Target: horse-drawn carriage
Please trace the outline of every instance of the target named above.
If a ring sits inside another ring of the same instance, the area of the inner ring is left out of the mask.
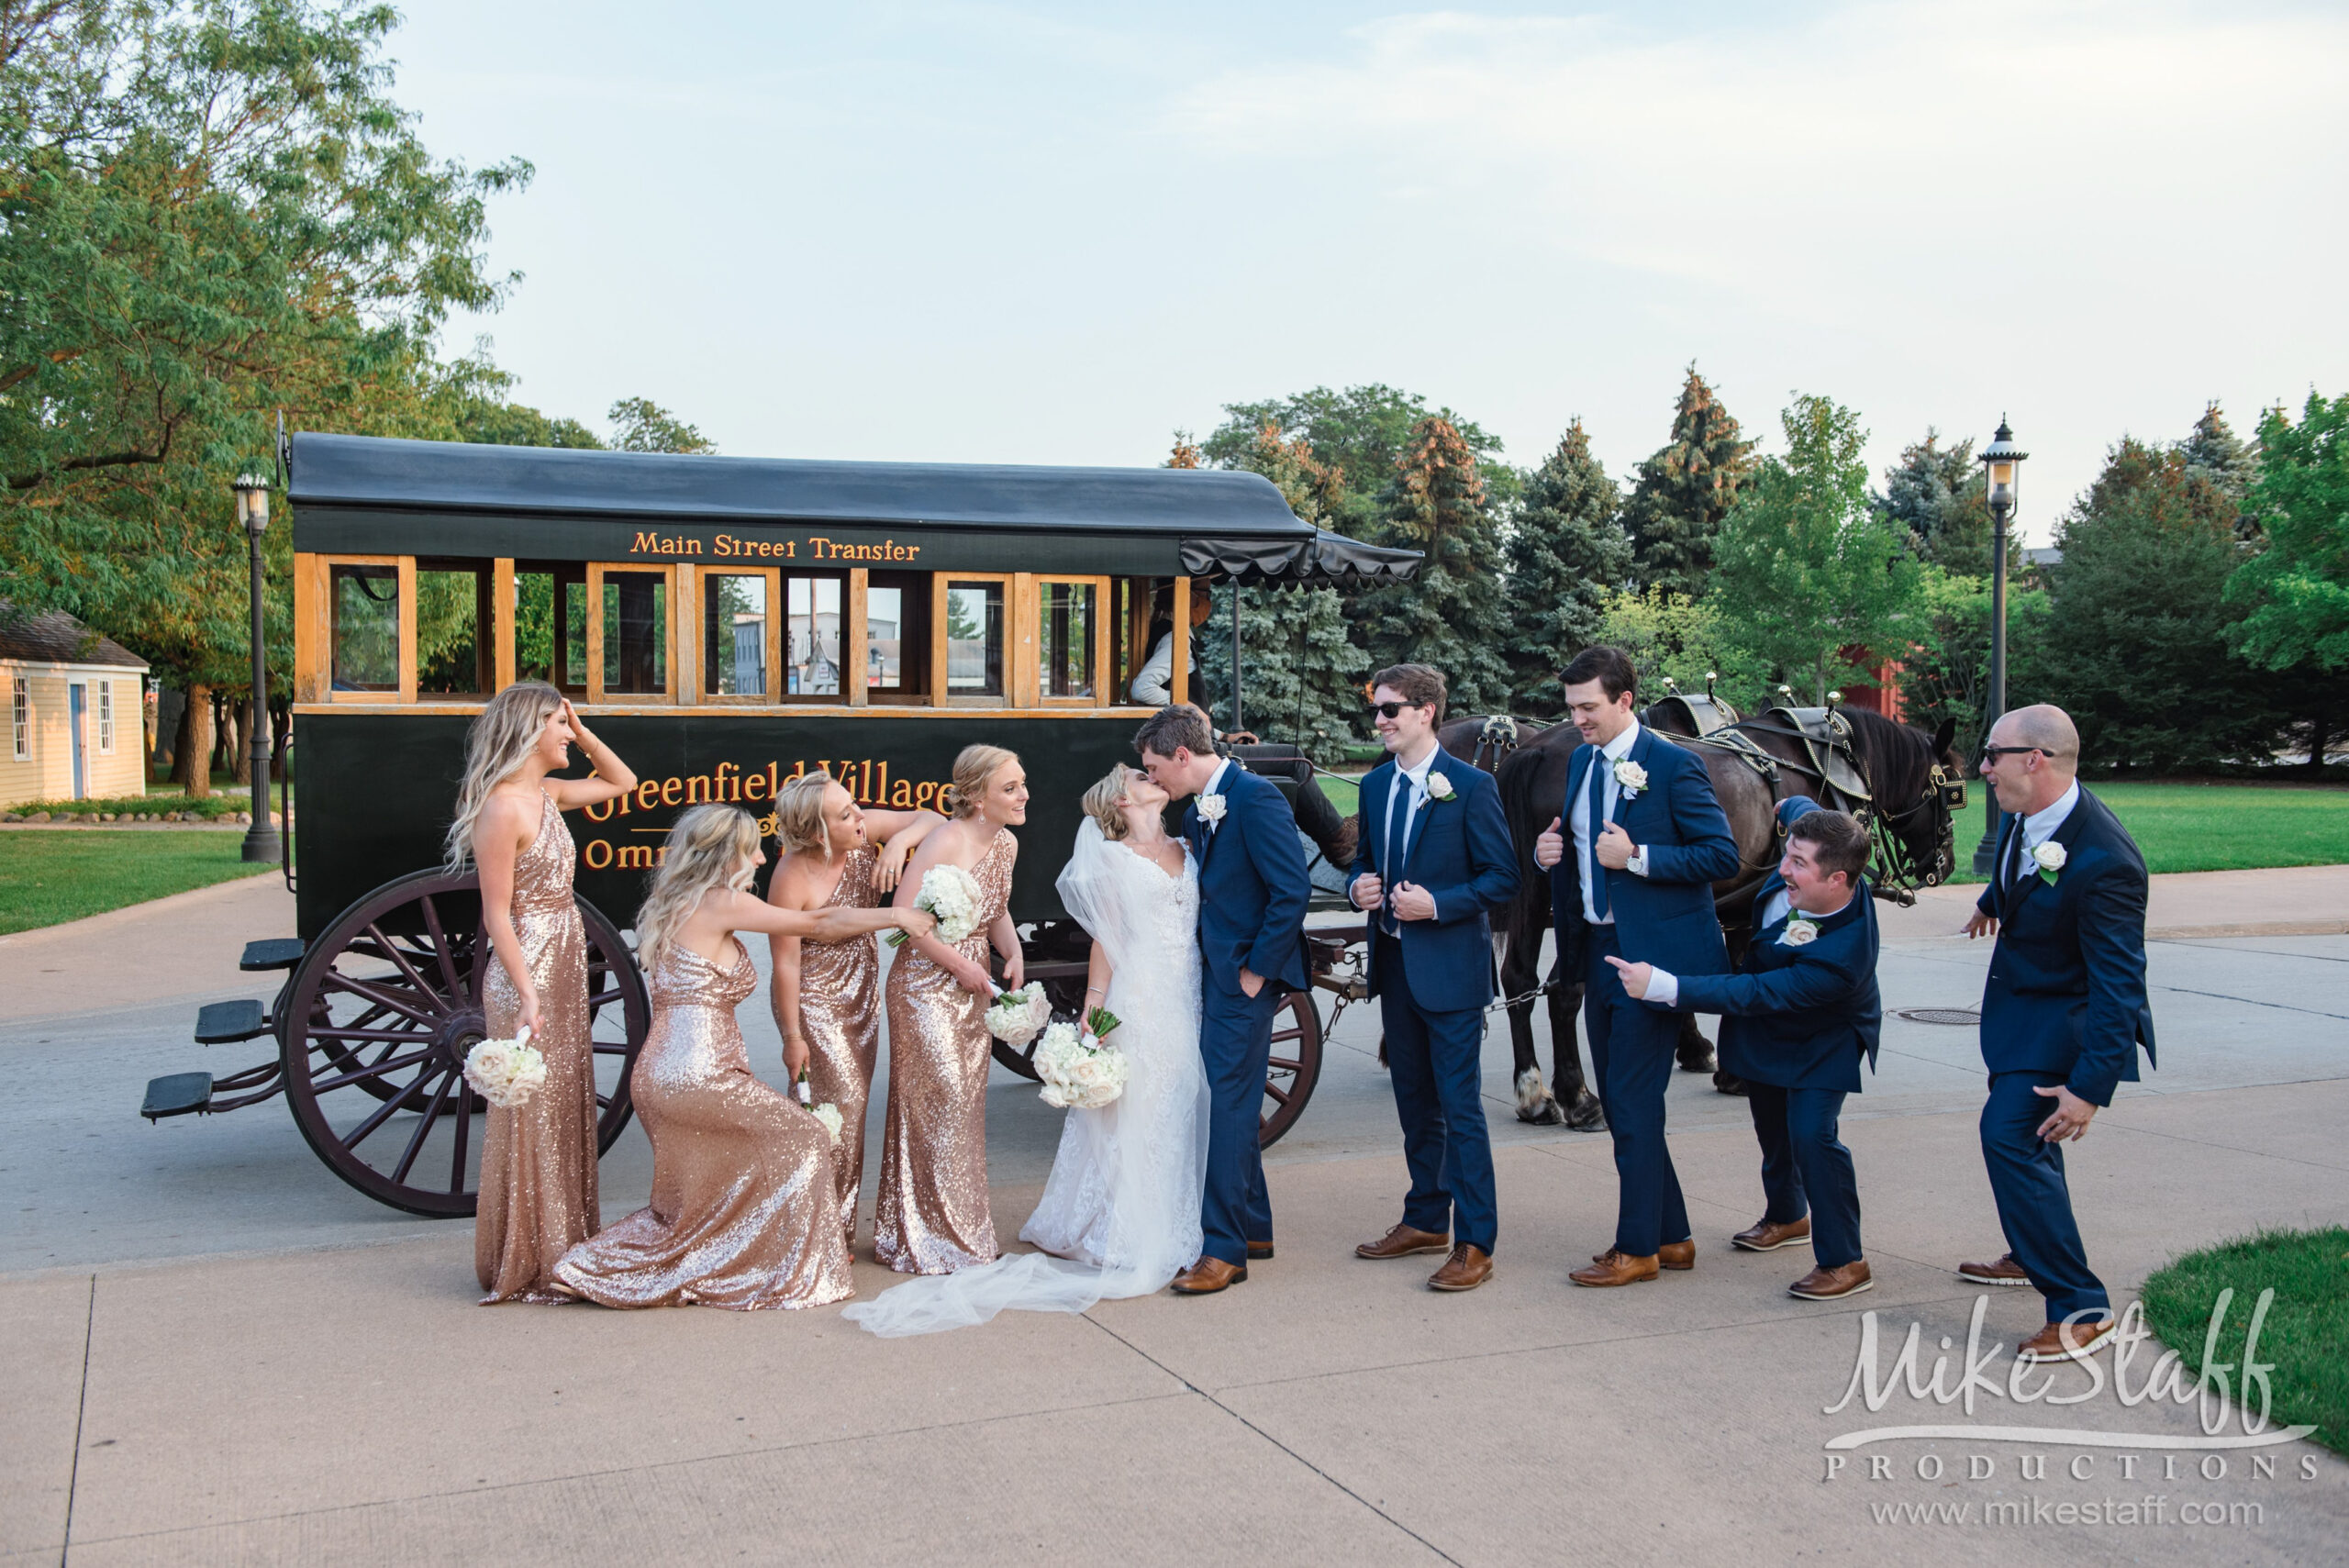
[[[437,870],[471,720],[489,695],[515,679],[542,679],[563,690],[642,780],[629,795],[582,814],[575,886],[587,937],[601,1151],[629,1119],[629,1074],[650,1019],[646,991],[625,935],[676,813],[698,802],[735,802],[758,815],[789,777],[823,766],[868,806],[933,806],[961,747],[982,737],[1022,753],[1034,795],[1010,911],[1022,930],[1027,969],[1072,1010],[1082,994],[1085,939],[1058,903],[1052,876],[1077,828],[1080,793],[1122,759],[1147,708],[1126,695],[1162,637],[1171,636],[1172,689],[1186,689],[1192,597],[1216,584],[1286,584],[1408,575],[1419,558],[1322,533],[1297,518],[1272,484],[1252,473],[789,462],[488,447],[297,434],[280,455],[295,520],[295,729],[301,798],[287,838],[299,937],[250,942],[239,968],[284,974],[273,999],[215,1003],[201,1010],[195,1038],[207,1046],[269,1039],[275,1054],[243,1072],[176,1073],[151,1082],[141,1113],[155,1118],[237,1108],[284,1095],[305,1138],[337,1175],[382,1202],[427,1216],[473,1212],[483,1106],[462,1080],[463,1055],[482,1035],[483,942],[475,878]],[[1297,1121],[1320,1071],[1322,1022],[1307,993],[1290,997],[1276,1028],[1261,1134],[1269,1144]],[[999,1046],[1005,1065],[1033,1077],[1026,1056]]]

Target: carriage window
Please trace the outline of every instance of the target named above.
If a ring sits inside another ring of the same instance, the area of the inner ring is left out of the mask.
[[[399,598],[397,568],[390,565],[338,565],[331,567],[331,678],[333,689],[347,691],[398,691]]]
[[[767,579],[763,574],[707,573],[703,609],[704,694],[710,696],[764,696],[767,693]]]
[[[607,694],[663,695],[670,689],[666,662],[669,629],[668,582],[665,573],[606,571],[602,579],[603,686]]]
[[[946,589],[947,688],[949,696],[1001,696],[1004,693],[1003,584],[991,582],[949,583]]]
[[[484,695],[494,683],[485,635],[491,573],[486,563],[419,561],[417,574],[417,689],[419,694]]]
[[[838,576],[805,577],[785,577],[785,693],[792,695],[836,697],[841,695],[841,646],[844,579]]]
[[[518,564],[515,575],[514,634],[516,679],[546,682],[570,693],[584,695],[585,687],[585,585],[583,566]]]
[[[865,617],[866,629],[865,669],[869,700],[884,703],[917,701],[927,690],[930,675],[928,627],[931,582],[928,573],[874,572],[868,578]]]
[[[1048,581],[1040,584],[1039,641],[1042,695],[1049,698],[1088,697],[1094,695],[1095,617],[1095,584]]]

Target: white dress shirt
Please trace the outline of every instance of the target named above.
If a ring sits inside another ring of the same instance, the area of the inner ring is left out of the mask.
[[[1408,817],[1427,803],[1427,782],[1441,746],[1431,740],[1427,750],[1416,764],[1406,765],[1398,756],[1394,759],[1397,777],[1388,792],[1380,843],[1382,848],[1395,842],[1393,832],[1399,801],[1406,817],[1405,831],[1408,836]],[[1382,866],[1386,901],[1390,906],[1397,884],[1400,882],[1402,866]]]
[[[1659,967],[1652,970],[1645,1000],[1665,1007],[1675,1006],[1679,999],[1676,975]],[[1782,886],[1764,906],[1753,930],[1755,937],[1781,916],[1791,913],[1789,898]],[[1822,921],[1842,913],[1851,901],[1848,895],[1844,904],[1827,913],[1804,917],[1815,922]]]
[[[2080,797],[2079,787],[2076,781],[2057,800],[2041,811],[2023,817],[2005,867],[2004,883],[2010,886],[2019,881],[2027,856],[2051,839],[2077,805]]]
[[[1223,781],[1227,773],[1233,765],[1231,759],[1225,758],[1219,760],[1219,765],[1206,784],[1198,793],[1198,799],[1203,800],[1208,796],[1220,794]],[[1216,831],[1219,825],[1202,814],[1203,825],[1209,835]]]
[[[1593,763],[1586,774],[1583,789],[1576,794],[1567,817],[1579,873],[1585,917],[1591,924],[1613,924],[1612,912],[1602,917],[1595,910],[1589,869],[1592,863],[1589,821],[1589,789],[1603,787],[1602,806],[1609,820],[1612,822],[1620,790],[1612,765],[1628,756],[1639,738],[1641,726],[1634,720],[1603,748],[1600,759]],[[1638,849],[1625,869],[1642,877],[1648,874],[1644,849]]]
[[[1173,635],[1170,630],[1160,638],[1129,684],[1130,695],[1136,704],[1164,707],[1173,700],[1170,689],[1172,674]]]

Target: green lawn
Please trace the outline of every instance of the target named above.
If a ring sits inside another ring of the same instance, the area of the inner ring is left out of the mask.
[[[2271,1365],[2271,1425],[2315,1424],[2315,1440],[2349,1453],[2349,1229],[2336,1227],[2316,1231],[2273,1231],[2179,1257],[2147,1279],[2141,1292],[2149,1328],[2199,1373],[2211,1313],[2221,1290],[2234,1291],[2216,1348],[2218,1361],[2239,1368],[2251,1317],[2264,1289],[2276,1292],[2262,1325],[2256,1359]]]
[[[101,829],[0,831],[0,935],[44,927],[244,876],[277,873],[277,865],[246,863],[239,859],[241,834],[235,830],[117,832]]]

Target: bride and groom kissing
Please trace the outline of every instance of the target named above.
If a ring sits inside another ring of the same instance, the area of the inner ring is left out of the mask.
[[[1088,791],[1074,851],[1057,884],[1065,906],[1094,939],[1086,995],[1121,1020],[1114,1041],[1129,1062],[1126,1091],[1107,1107],[1070,1110],[1044,1194],[1020,1236],[1042,1250],[901,1284],[847,1315],[877,1334],[916,1334],[983,1322],[1007,1308],[1083,1312],[1100,1300],[1155,1293],[1210,1296],[1248,1279],[1250,1264],[1274,1257],[1273,1219],[1258,1140],[1274,1021],[1284,996],[1309,985],[1302,929],[1311,890],[1294,814],[1277,787],[1215,752],[1208,716],[1186,704],[1156,712],[1135,736],[1142,770],[1119,769]],[[1477,1082],[1483,1006],[1491,999],[1489,916],[1514,894],[1515,859],[1491,778],[1443,754],[1432,737],[1444,703],[1442,674],[1407,664],[1375,677],[1374,719],[1395,759],[1365,780],[1353,899],[1373,917],[1369,985],[1381,997],[1393,1084],[1412,1180],[1402,1223],[1355,1251],[1372,1259],[1449,1251],[1431,1286],[1471,1289],[1490,1275],[1495,1207],[1493,1170]],[[1178,846],[1163,828],[1166,802],[1188,797]]]

